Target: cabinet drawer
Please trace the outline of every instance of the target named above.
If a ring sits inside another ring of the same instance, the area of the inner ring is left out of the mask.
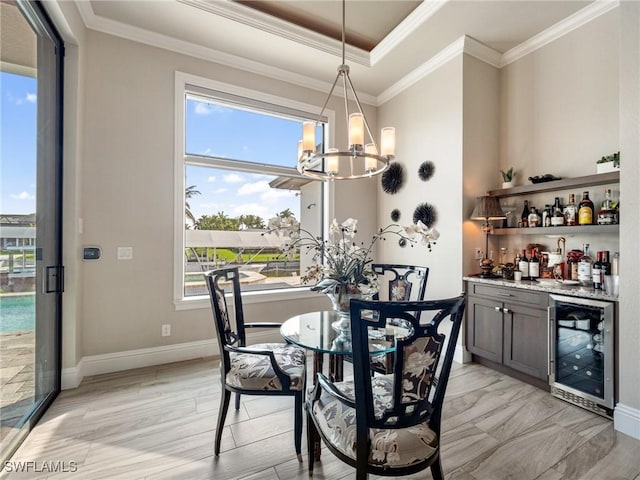
[[[497,299],[503,301],[515,302],[534,305],[538,306],[542,308],[546,308],[548,303],[548,294],[544,292],[526,290],[522,290],[514,288],[493,286],[479,283],[471,283],[471,293],[474,295]]]

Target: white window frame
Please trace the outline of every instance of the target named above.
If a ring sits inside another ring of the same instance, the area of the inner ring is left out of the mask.
[[[317,106],[292,100],[182,72],[175,71],[175,140],[174,163],[174,241],[173,302],[176,310],[184,310],[210,308],[210,299],[204,296],[185,297],[183,280],[184,274],[184,256],[185,234],[184,223],[185,159],[186,155],[185,148],[185,95],[190,91],[189,86],[193,86],[247,98],[249,102],[255,100],[309,113],[310,118],[317,117],[321,109]],[[241,162],[225,159],[189,155],[190,164],[198,163],[204,166],[223,168],[225,167],[259,173],[271,173],[281,170],[283,175],[290,175],[296,171],[292,168],[246,162],[244,166]],[[242,292],[243,302],[249,304],[317,297],[317,293],[303,287]],[[329,214],[332,210],[333,186],[330,182],[324,182],[323,196],[324,200],[323,221],[326,230],[329,223]],[[328,126],[325,130],[325,141],[333,137],[334,111],[325,110],[324,114],[328,121]]]

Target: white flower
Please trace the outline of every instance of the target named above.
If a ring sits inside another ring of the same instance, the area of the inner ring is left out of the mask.
[[[349,218],[343,222],[341,226],[344,233],[346,235],[352,238],[355,236],[357,225],[357,220],[352,218]]]

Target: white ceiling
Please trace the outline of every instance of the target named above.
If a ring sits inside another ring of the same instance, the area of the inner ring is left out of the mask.
[[[332,0],[253,1],[237,2],[226,0],[150,0],[146,1],[80,0],[76,4],[87,27],[208,58],[235,66],[248,65],[255,71],[266,65],[270,71],[279,71],[281,78],[316,80],[318,88],[332,82],[341,59],[340,31],[342,6],[340,1]],[[351,68],[351,76],[359,94],[372,98],[377,97],[465,34],[496,51],[497,57],[538,36],[560,22],[570,25],[586,11],[603,2],[572,0],[433,1],[395,0],[348,0],[346,6],[346,27],[348,40],[366,48],[347,45],[347,63]],[[268,14],[251,7],[257,5]]]

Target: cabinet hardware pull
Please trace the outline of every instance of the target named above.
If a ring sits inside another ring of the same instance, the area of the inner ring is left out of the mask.
[[[502,310],[502,308],[497,306],[496,306],[493,308],[497,311],[501,312]]]
[[[507,308],[503,308],[502,311],[504,313],[511,313],[511,311]]]
[[[502,296],[511,297],[514,295],[509,293],[503,292],[497,292],[497,295]]]

